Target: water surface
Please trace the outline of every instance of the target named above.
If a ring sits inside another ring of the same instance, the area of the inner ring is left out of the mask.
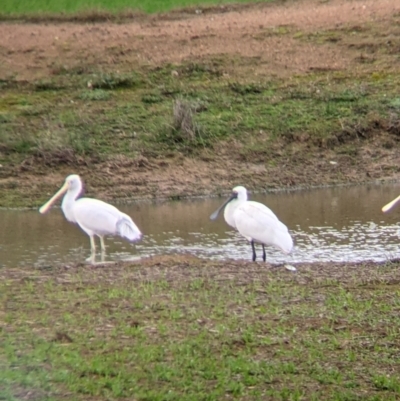
[[[400,194],[399,185],[345,187],[251,195],[251,199],[264,203],[288,226],[295,240],[296,245],[292,256],[287,256],[267,246],[267,260],[272,263],[330,261],[359,261],[368,260],[381,261],[400,256],[399,245],[400,241],[399,234],[400,206],[387,214],[381,213],[381,207]],[[223,199],[213,198],[159,203],[137,203],[129,205],[117,205],[121,210],[130,215],[145,235],[142,241],[132,245],[119,238],[106,237],[107,252],[106,261],[130,260],[149,255],[184,252],[211,259],[223,259],[227,258],[251,260],[251,247],[246,240],[227,226],[222,215],[214,222],[209,220],[209,215],[222,203]],[[84,261],[90,254],[89,238],[76,226],[67,222],[59,208],[53,208],[47,215],[40,215],[37,210],[0,210],[0,267],[44,267],[59,262],[64,263]],[[257,247],[259,257],[261,257],[261,247]]]

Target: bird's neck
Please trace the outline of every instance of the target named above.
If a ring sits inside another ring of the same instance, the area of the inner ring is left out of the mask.
[[[224,213],[224,217],[226,221],[231,227],[236,228],[236,226],[234,218],[234,213],[237,207],[244,202],[243,200],[235,199],[231,201],[230,201],[225,208]]]
[[[69,190],[64,196],[61,207],[64,214],[67,220],[71,222],[76,223],[76,220],[74,215],[73,208],[77,198],[78,197],[80,193],[80,189],[79,188],[75,190]]]

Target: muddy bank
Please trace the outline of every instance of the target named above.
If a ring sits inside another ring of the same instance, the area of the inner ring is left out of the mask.
[[[83,274],[87,282],[105,282],[110,283],[114,281],[129,280],[129,282],[154,282],[166,280],[172,286],[179,286],[183,283],[192,281],[199,277],[218,283],[228,283],[232,281],[236,283],[245,285],[260,281],[276,280],[280,282],[293,283],[304,285],[325,286],[329,281],[332,285],[347,286],[367,286],[392,285],[397,287],[400,282],[399,260],[388,261],[383,263],[364,262],[358,263],[298,263],[294,272],[286,269],[284,265],[270,265],[269,263],[259,262],[226,260],[221,262],[202,259],[188,254],[177,254],[175,255],[164,255],[144,258],[135,262],[108,262],[104,264],[100,263],[91,266],[86,263],[67,263],[60,265],[48,266],[44,269],[37,269],[31,272],[19,269],[9,269],[1,271],[1,277],[5,280],[21,280],[30,276],[35,277],[38,282],[45,281],[54,277],[60,284],[68,282],[68,277]]]
[[[173,159],[155,160],[147,159],[136,164],[135,160],[116,161],[92,164],[88,166],[70,166],[48,171],[41,166],[36,170],[34,165],[30,171],[17,166],[8,174],[3,171],[0,189],[4,194],[3,201],[7,200],[11,193],[15,199],[29,198],[32,206],[38,206],[53,192],[60,186],[67,175],[73,173],[79,173],[84,180],[86,194],[104,199],[124,201],[165,198],[170,199],[178,199],[190,197],[224,195],[235,185],[245,185],[248,189],[261,192],[282,189],[302,189],[323,186],[361,184],[365,183],[395,181],[399,179],[400,166],[398,162],[398,150],[373,149],[372,144],[362,150],[363,157],[352,157],[337,154],[333,151],[320,151],[310,157],[304,149],[305,157],[300,154],[289,158],[274,158],[274,166],[262,161],[256,163],[240,162],[229,156],[211,155],[207,161],[196,158],[178,157]]]

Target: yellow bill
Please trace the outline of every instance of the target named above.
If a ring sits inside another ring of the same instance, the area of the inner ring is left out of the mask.
[[[42,206],[40,207],[39,212],[42,214],[46,213],[57,200],[68,190],[68,186],[66,182],[54,196]]]
[[[386,212],[393,208],[400,200],[400,196],[398,196],[398,197],[394,199],[394,200],[382,207],[382,211],[385,212]]]

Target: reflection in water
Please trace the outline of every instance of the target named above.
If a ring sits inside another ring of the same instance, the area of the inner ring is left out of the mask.
[[[268,261],[272,263],[289,262],[384,260],[399,256],[398,246],[400,242],[397,223],[400,213],[400,207],[387,214],[381,213],[381,207],[400,193],[398,186],[361,186],[346,188],[335,188],[256,195],[249,197],[269,206],[289,228],[295,240],[296,245],[292,256],[287,256],[272,248],[266,247]],[[221,199],[214,198],[181,202],[171,202],[150,204],[144,203],[117,206],[124,212],[130,215],[144,234],[143,241],[133,245],[118,238],[108,238],[107,260],[134,260],[141,256],[177,252],[187,252],[203,257],[217,259],[229,258],[251,260],[250,246],[246,240],[229,228],[221,215],[216,222],[209,221],[209,215],[221,204]],[[89,244],[85,234],[77,227],[65,220],[60,209],[54,209],[46,215],[40,215],[37,210],[0,210],[0,267],[37,267],[51,265],[57,262],[83,262],[90,254]]]

